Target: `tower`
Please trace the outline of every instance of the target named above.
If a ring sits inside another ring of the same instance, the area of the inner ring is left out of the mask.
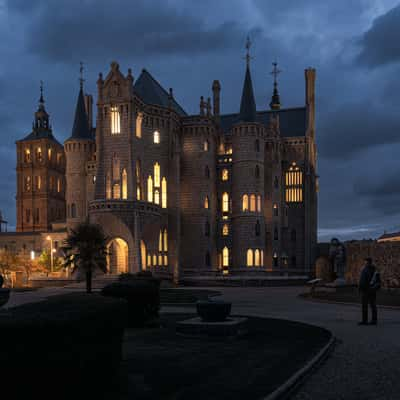
[[[65,162],[63,148],[53,135],[43,95],[43,85],[41,82],[39,105],[34,117],[32,132],[23,139],[16,142],[17,152],[17,194],[16,198],[17,204],[17,232],[47,231],[51,228],[51,223],[65,220]]]
[[[67,228],[72,229],[79,223],[83,222],[86,218],[88,214],[88,195],[95,183],[94,178],[88,180],[87,164],[93,158],[95,150],[95,143],[89,126],[89,122],[85,106],[85,98],[83,92],[83,79],[81,76],[80,83],[80,88],[77,101],[73,126],[71,136],[64,142],[64,146],[66,159],[66,184],[67,188],[66,193],[67,215]]]

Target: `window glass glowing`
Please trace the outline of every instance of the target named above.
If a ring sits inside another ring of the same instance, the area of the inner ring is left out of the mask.
[[[229,212],[229,197],[228,193],[224,192],[222,196],[222,211],[225,212]]]
[[[160,193],[158,189],[157,188],[154,192],[154,203],[159,205],[160,203]]]
[[[163,177],[162,180],[161,184],[162,194],[162,208],[167,208],[167,182],[165,177]]]
[[[253,265],[253,251],[252,249],[248,249],[247,252],[247,267],[252,267]]]
[[[209,199],[207,195],[204,200],[204,208],[207,209],[209,208]]]
[[[154,166],[154,187],[160,187],[160,166],[157,162]]]
[[[248,211],[249,207],[248,200],[248,195],[246,194],[244,194],[242,198],[242,211]]]
[[[153,142],[157,144],[161,143],[160,142],[160,135],[159,131],[155,130],[157,131],[154,131],[153,138]]]
[[[222,253],[222,266],[224,267],[228,267],[229,265],[229,249],[226,247],[224,247]]]
[[[224,224],[222,230],[222,235],[225,236],[229,235],[229,228],[228,224]]]
[[[256,249],[254,253],[254,265],[257,267],[261,266],[260,265],[260,253],[259,249]]]
[[[251,212],[255,212],[256,210],[256,197],[253,193],[251,196],[250,194],[250,210]]]
[[[126,169],[123,169],[122,174],[122,199],[126,200],[128,197],[127,178],[127,174]]]
[[[153,202],[153,181],[151,176],[149,176],[147,182],[147,198],[148,202]]]
[[[257,211],[260,212],[261,212],[261,195],[257,195]]]
[[[228,169],[223,169],[222,172],[222,181],[227,181],[229,178],[229,173]]]
[[[289,169],[285,174],[285,200],[287,203],[298,202],[303,202],[303,174],[299,167],[294,162]]]
[[[138,113],[136,119],[136,137],[141,138],[142,136],[142,129],[143,113],[139,112]]]
[[[115,135],[120,133],[120,112],[118,108],[119,107],[113,106],[110,108],[111,128],[111,134]]]

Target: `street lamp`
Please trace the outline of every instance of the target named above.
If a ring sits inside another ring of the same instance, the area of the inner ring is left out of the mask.
[[[49,234],[46,239],[46,240],[50,241],[50,249],[51,265],[51,274],[53,271],[53,256],[55,251],[54,250],[56,249],[53,249],[53,241]]]

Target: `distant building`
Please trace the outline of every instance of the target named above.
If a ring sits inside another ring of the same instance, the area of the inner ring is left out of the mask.
[[[145,269],[176,277],[180,275],[262,273],[311,274],[314,266],[317,236],[317,155],[315,139],[315,69],[305,69],[305,106],[282,109],[276,79],[278,71],[274,65],[274,87],[269,109],[256,110],[248,53],[239,113],[221,114],[221,85],[216,79],[211,86],[212,101],[201,96],[198,115],[188,115],[175,99],[171,88],[168,92],[144,69],[135,82],[130,68],[125,76],[116,62],[111,63],[111,68],[105,79],[100,73],[97,83],[97,112],[96,127],[92,126],[92,96],[84,95],[82,80],[78,96],[72,132],[62,148],[53,135],[41,95],[32,133],[17,143],[17,232],[46,235],[58,225],[58,232],[65,232],[88,218],[102,226],[109,239],[110,256],[108,261],[110,273],[134,272]],[[6,238],[0,238],[0,248]]]
[[[400,241],[400,232],[395,232],[393,233],[385,233],[378,238],[377,241],[379,243],[385,242],[389,242]]]

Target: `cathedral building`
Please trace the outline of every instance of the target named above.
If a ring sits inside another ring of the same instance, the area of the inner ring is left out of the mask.
[[[108,238],[109,258],[109,272],[113,274],[147,270],[179,280],[182,276],[301,275],[313,274],[317,236],[317,188],[315,126],[315,69],[305,69],[305,105],[294,108],[282,108],[276,78],[278,71],[274,63],[274,87],[269,106],[257,110],[252,83],[249,54],[247,57],[243,87],[237,113],[221,114],[223,88],[217,79],[210,86],[210,96],[201,97],[198,114],[188,115],[175,99],[172,88],[166,91],[146,69],[135,79],[130,68],[125,75],[114,61],[105,77],[100,73],[97,81],[96,124],[92,120],[93,97],[84,94],[83,79],[80,86],[71,136],[61,146],[53,135],[42,96],[31,134],[17,142],[17,232],[49,232],[65,220],[65,233],[87,219],[102,226]]]

